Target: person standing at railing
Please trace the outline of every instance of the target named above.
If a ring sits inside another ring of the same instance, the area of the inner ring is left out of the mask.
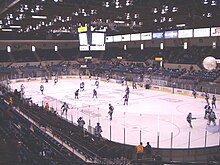
[[[153,157],[152,156],[152,148],[149,142],[147,142],[147,144],[144,149],[145,153],[146,153],[146,157],[149,158]]]
[[[44,109],[47,111],[49,111],[49,105],[50,104],[46,103]]]
[[[79,117],[77,121],[79,129],[80,128],[82,132],[83,135],[84,133],[84,128],[85,122],[82,117]]]
[[[101,135],[102,129],[100,125],[100,123],[96,123],[98,124],[95,126],[95,136],[98,137],[103,137]]]
[[[141,141],[140,143],[136,148],[136,153],[137,159],[142,159],[144,151],[143,143]]]

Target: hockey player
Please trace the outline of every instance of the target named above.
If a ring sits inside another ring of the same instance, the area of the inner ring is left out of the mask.
[[[28,75],[27,81],[29,82],[31,79],[30,75],[29,77]]]
[[[121,77],[121,81],[122,87],[124,85],[125,79],[124,77]]]
[[[20,88],[20,92],[23,96],[25,92],[24,90],[25,88],[23,84],[21,84]]]
[[[206,102],[209,103],[209,93],[205,92],[205,94],[204,94]]]
[[[110,116],[110,120],[112,120],[112,116],[114,108],[110,103],[109,105],[109,109],[108,113]]]
[[[85,84],[86,83],[82,82],[80,84],[80,91],[84,91],[84,88]]]
[[[108,74],[106,77],[107,82],[109,82],[110,77],[109,76]]]
[[[192,113],[189,113],[187,116],[187,121],[192,129],[192,124],[191,123],[192,119],[197,119],[192,117]]]
[[[213,95],[212,100],[212,109],[214,109],[215,108],[216,110],[216,99],[215,95]]]
[[[192,91],[192,95],[193,95],[195,99],[197,95],[197,93],[195,89],[194,88]]]
[[[65,102],[64,103],[61,107],[62,112],[61,114],[62,116],[64,112],[65,112],[67,116],[67,112],[69,108],[68,104]]]
[[[54,80],[54,85],[56,85],[58,81],[58,78],[56,76]]]
[[[97,79],[95,82],[95,85],[98,89],[99,85],[99,81]]]
[[[75,99],[78,99],[79,94],[79,90],[78,88],[75,92]]]
[[[43,95],[44,87],[43,85],[42,85],[40,85],[40,90]]]
[[[22,89],[20,91],[21,97],[23,97],[25,92],[24,89],[25,89],[24,84],[21,84],[20,88]]]
[[[209,102],[206,106],[205,104],[204,110],[205,108],[205,112],[204,119],[207,119],[209,114],[210,114],[211,108],[209,104]]]
[[[45,76],[45,82],[48,83],[48,78],[49,77]]]
[[[127,86],[125,91],[127,96],[129,97],[130,90],[128,86]]]
[[[216,122],[215,121],[216,117],[215,113],[211,108],[211,111],[209,115],[208,116],[208,125],[212,124],[210,123],[213,122],[214,126],[216,126]]]
[[[132,81],[132,87],[133,89],[137,89],[136,82],[134,81]]]
[[[103,137],[101,135],[102,129],[100,125],[100,123],[96,123],[98,124],[95,126],[95,136],[98,137]]]
[[[97,92],[94,88],[93,93],[93,97],[91,98],[97,98]]]
[[[128,105],[128,98],[129,98],[127,94],[125,94],[124,98],[123,96],[124,100],[124,105]]]

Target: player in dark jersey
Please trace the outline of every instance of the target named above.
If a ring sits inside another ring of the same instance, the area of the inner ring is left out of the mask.
[[[93,93],[93,98],[97,98],[97,92],[94,88]]]
[[[97,79],[95,82],[95,85],[98,89],[99,85],[99,81]]]
[[[58,81],[58,78],[56,76],[54,80],[54,85],[56,85]]]
[[[212,100],[212,109],[214,109],[215,108],[216,110],[216,97],[217,96],[213,95]]]
[[[187,116],[187,121],[192,129],[192,122],[191,124],[192,119],[197,119],[192,117],[192,113],[189,113]]]
[[[65,102],[64,103],[61,107],[62,112],[61,114],[62,116],[64,112],[65,112],[67,116],[67,112],[69,108],[68,104]]]
[[[75,92],[75,99],[78,99],[79,94],[79,90],[78,88]]]
[[[123,96],[124,100],[124,105],[128,105],[128,98],[129,98],[127,94],[125,94],[124,98]]]
[[[110,120],[112,120],[112,116],[114,108],[110,103],[109,105],[109,109],[108,113],[110,116]]]
[[[209,101],[209,93],[205,92],[204,96],[207,103],[208,105]]]
[[[192,91],[192,95],[193,95],[195,99],[197,95],[197,93],[195,89],[194,88]]]

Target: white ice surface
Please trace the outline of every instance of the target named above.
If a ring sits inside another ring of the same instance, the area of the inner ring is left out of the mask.
[[[110,129],[111,131],[111,140],[114,141],[133,145],[137,145],[141,140],[144,145],[149,141],[153,147],[167,148],[171,148],[171,132],[173,132],[173,137],[172,148],[188,148],[189,143],[191,148],[205,146],[205,134],[207,130],[206,146],[210,146],[219,145],[219,139],[220,135],[218,131],[219,126],[220,108],[219,101],[217,104],[217,108],[215,111],[217,118],[216,122],[218,126],[207,126],[207,120],[204,119],[204,112],[205,100],[201,98],[194,99],[192,96],[186,96],[158,91],[151,90],[147,90],[143,88],[133,89],[130,87],[129,105],[123,105],[123,95],[124,97],[126,87],[119,84],[100,81],[99,88],[95,88],[95,80],[90,80],[86,79],[82,80],[78,79],[61,79],[55,86],[52,80],[47,83],[42,83],[38,81],[26,82],[22,82],[25,87],[25,97],[31,97],[34,102],[40,105],[44,104],[47,102],[57,110],[59,115],[62,113],[60,108],[63,102],[67,102],[71,107],[68,112],[67,119],[71,120],[75,123],[80,116],[82,116],[86,123],[84,128],[87,128],[90,122],[92,127],[95,127],[96,123],[99,121],[103,129],[102,136],[110,140]],[[85,91],[79,93],[79,99],[74,99],[74,93],[79,87],[80,82],[85,81]],[[185,118],[190,111],[196,119],[192,121],[193,128],[190,128]],[[110,102],[114,107],[113,120],[109,121],[108,110],[108,106]],[[11,88],[20,90],[21,83],[11,83]],[[98,99],[92,99],[93,89],[97,89]],[[40,93],[40,84],[43,84],[45,89],[43,95]],[[190,133],[190,144],[189,141],[189,131]]]

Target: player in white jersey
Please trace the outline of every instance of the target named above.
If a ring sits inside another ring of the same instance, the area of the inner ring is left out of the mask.
[[[212,109],[210,113],[208,116],[208,125],[212,124],[210,123],[212,122],[215,127],[216,125],[216,121],[215,123],[216,116],[214,111]]]
[[[82,82],[80,84],[80,91],[84,91],[85,84],[86,83]]]
[[[44,86],[42,85],[40,85],[40,90],[42,95],[44,91]]]
[[[23,96],[25,92],[24,90],[25,88],[23,84],[21,84],[20,89],[21,96]]]

